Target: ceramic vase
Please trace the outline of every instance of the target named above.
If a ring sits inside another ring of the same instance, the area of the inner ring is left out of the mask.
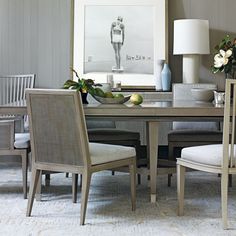
[[[165,63],[161,73],[162,89],[164,91],[170,91],[171,89],[171,72],[169,67],[167,63]]]
[[[157,64],[155,66],[155,70],[154,74],[155,78],[155,90],[157,91],[161,91],[162,89],[161,73],[163,66],[163,62],[165,61],[161,60],[157,60]]]

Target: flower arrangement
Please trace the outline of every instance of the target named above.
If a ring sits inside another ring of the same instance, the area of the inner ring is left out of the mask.
[[[227,35],[220,43],[220,44],[215,47],[216,53],[214,56],[214,64],[212,67],[212,69],[213,73],[222,72],[226,73],[224,74],[228,74],[233,78],[235,78],[236,72],[236,38],[232,41],[229,35]]]
[[[68,80],[64,83],[63,88],[66,89],[74,89],[81,92],[82,93],[89,93],[93,95],[94,93],[94,86],[102,86],[99,84],[95,84],[94,81],[95,80],[89,79],[80,78],[77,72],[77,71],[72,68],[71,69],[73,73],[74,73],[78,80],[79,81],[69,80]]]

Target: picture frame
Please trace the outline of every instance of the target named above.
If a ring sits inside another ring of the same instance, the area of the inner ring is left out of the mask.
[[[167,0],[74,0],[72,9],[73,13],[72,36],[72,67],[79,72],[80,75],[86,78],[94,79],[96,83],[105,83],[108,75],[113,74],[114,81],[120,81],[123,87],[131,88],[135,87],[140,88],[151,88],[155,86],[155,72],[158,66],[156,62],[161,60],[168,61],[168,20],[167,11],[168,5]],[[124,37],[123,42],[119,41],[123,39],[118,37],[118,43],[114,41],[115,36],[117,40],[117,35],[113,36],[112,27],[119,25],[119,16],[122,20]]]

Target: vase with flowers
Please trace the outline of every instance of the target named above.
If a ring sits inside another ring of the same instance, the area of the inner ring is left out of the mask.
[[[233,40],[231,39],[229,35],[227,35],[215,48],[216,52],[214,56],[214,64],[212,67],[212,71],[213,73],[224,72],[225,74],[225,78],[229,78],[236,79],[236,38]]]
[[[212,72],[215,73],[222,72],[225,74],[225,78],[228,79],[236,79],[236,37],[233,41],[228,34],[215,48],[216,52],[214,56],[214,65],[212,65]],[[220,104],[224,103],[225,93],[224,91],[214,91],[214,100],[215,104]]]
[[[95,84],[94,81],[95,80],[89,79],[80,78],[77,71],[72,68],[71,69],[73,73],[74,73],[77,78],[77,81],[73,80],[68,80],[64,83],[63,88],[66,89],[74,89],[81,93],[82,100],[83,104],[88,104],[87,97],[88,92],[89,94],[93,95],[94,93],[95,88],[94,87],[98,86],[102,86],[99,84]]]

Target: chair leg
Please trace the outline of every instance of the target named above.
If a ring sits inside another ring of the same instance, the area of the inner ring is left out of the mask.
[[[30,186],[29,195],[28,203],[27,207],[27,211],[26,216],[30,216],[32,211],[33,203],[36,191],[36,190],[41,172],[40,170],[36,170],[35,168],[32,168],[32,174]]]
[[[22,171],[23,187],[23,191],[24,199],[28,198],[27,197],[27,182],[28,166],[28,162],[27,151],[25,151],[24,154],[22,152]]]
[[[131,163],[129,166],[130,175],[131,185],[131,199],[132,207],[132,211],[135,211],[136,207],[136,161],[134,161],[132,165]]]
[[[45,186],[50,186],[50,174],[45,174]]]
[[[80,225],[84,225],[86,213],[88,197],[90,185],[91,179],[91,174],[86,170],[83,174],[82,183],[81,200],[81,206]]]
[[[168,146],[168,160],[173,160],[171,161],[175,160],[174,153],[174,147],[169,141]],[[171,187],[171,182],[172,174],[168,174],[168,187]]]
[[[229,178],[228,181],[229,187],[232,187],[232,182],[233,184],[232,177],[234,175],[230,174],[229,174]]]
[[[141,174],[137,174],[138,184],[139,186],[141,183]]]
[[[227,227],[228,210],[227,208],[228,202],[228,174],[222,174],[221,177],[221,198],[222,210],[222,214],[223,228],[226,229],[227,229],[228,225]]]
[[[39,179],[37,183],[36,194],[36,199],[37,201],[41,201],[41,197],[42,187],[42,170],[40,173]]]
[[[177,164],[177,187],[178,203],[178,210],[177,214],[180,216],[184,215],[183,214],[184,204],[184,193],[185,177],[185,167],[182,166]]]
[[[168,174],[168,187],[171,187],[171,182],[172,174]]]
[[[82,186],[82,174],[80,174],[80,186],[79,184],[81,190]]]
[[[77,201],[77,197],[78,183],[78,174],[72,174],[72,197],[73,203],[76,203]]]

